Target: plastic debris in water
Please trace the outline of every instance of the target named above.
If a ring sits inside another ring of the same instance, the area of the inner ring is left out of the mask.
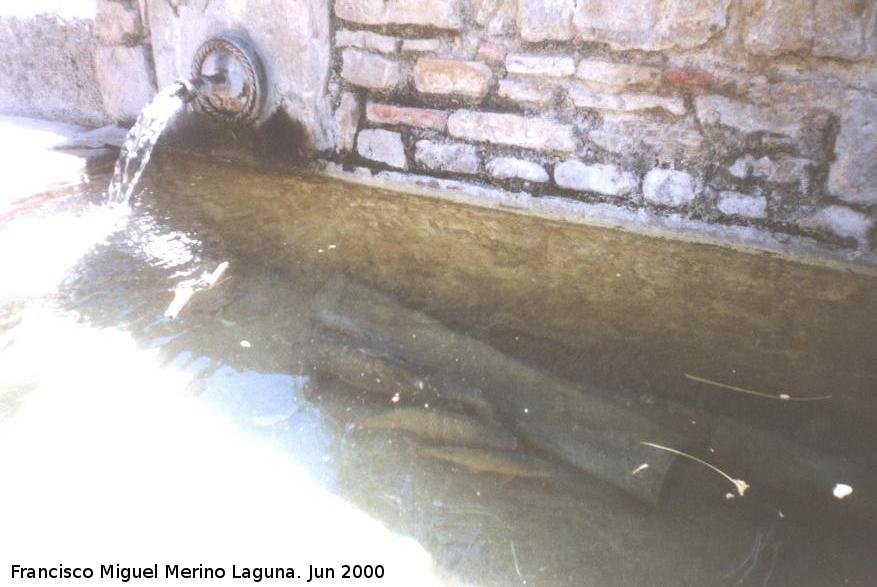
[[[748,483],[741,479],[735,479],[717,467],[707,462],[687,453],[665,446],[653,443],[642,441],[641,444],[669,452],[689,459],[699,463],[713,470],[721,475],[733,484],[739,495],[743,496],[746,490],[750,487]]]
[[[838,499],[843,499],[847,497],[853,493],[853,488],[849,485],[842,483],[836,483],[833,490],[833,495]]]
[[[241,340],[239,344],[240,344],[241,347],[246,348],[251,348],[252,344],[249,341],[245,340]]]
[[[687,373],[683,375],[690,380],[691,380],[728,390],[770,399],[785,401],[818,401],[832,399],[832,395],[818,396],[810,396],[796,397],[785,393],[775,394],[764,393],[714,381],[701,377]]]

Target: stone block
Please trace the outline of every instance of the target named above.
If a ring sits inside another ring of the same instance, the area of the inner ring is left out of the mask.
[[[718,194],[717,207],[722,214],[729,216],[736,216],[753,219],[762,219],[766,217],[767,213],[767,199],[763,196],[753,196],[734,191],[723,191]]]
[[[476,174],[480,171],[481,160],[476,148],[472,145],[460,143],[447,143],[428,140],[419,140],[415,146],[415,160],[421,165],[431,170],[470,174]]]
[[[512,74],[559,78],[572,76],[575,71],[575,62],[573,58],[563,55],[539,55],[511,54],[506,57],[505,62],[507,72]]]
[[[369,121],[377,124],[396,125],[402,125],[435,130],[443,132],[447,127],[448,112],[438,110],[369,102],[366,108],[366,116]]]
[[[136,119],[143,107],[149,103],[156,91],[153,81],[152,66],[144,46],[122,46],[99,46],[95,52],[95,67],[105,111],[116,122],[130,122]]]
[[[400,66],[398,61],[357,49],[349,48],[342,53],[342,66],[341,77],[352,84],[368,88],[385,90],[395,88],[401,79]]]
[[[101,43],[110,45],[132,43],[139,41],[144,36],[144,29],[139,10],[136,4],[132,5],[108,0],[98,0],[94,25],[94,31],[96,36]]]
[[[750,0],[749,13],[747,20],[744,41],[747,50],[751,53],[759,55],[772,56],[802,51],[809,52],[811,41],[813,37],[813,0]]]
[[[476,59],[483,61],[494,63],[503,62],[507,52],[507,48],[502,44],[489,41],[482,41],[479,42],[476,52]]]
[[[530,107],[541,108],[548,107],[554,99],[555,88],[544,84],[518,80],[510,80],[506,79],[499,82],[498,93],[499,97]]]
[[[686,111],[684,100],[678,96],[663,96],[640,93],[624,93],[608,91],[598,91],[580,84],[571,84],[568,88],[568,95],[575,106],[579,108],[615,111],[620,112],[631,112],[651,110],[662,110],[677,116],[684,115]]]
[[[480,26],[480,30],[490,35],[509,34],[514,32],[517,9],[517,0],[471,0],[471,6],[476,24]]]
[[[402,52],[436,52],[440,51],[442,45],[440,39],[404,39],[401,48]]]
[[[579,62],[576,72],[576,77],[587,83],[599,86],[653,88],[661,82],[662,72],[659,68],[633,64],[617,63],[600,60],[585,59]]]
[[[525,41],[534,42],[549,40],[571,40],[574,35],[572,20],[575,9],[575,0],[518,0],[517,22],[519,34]]]
[[[812,51],[814,55],[852,60],[872,58],[877,54],[877,2],[857,0],[816,0],[814,6],[814,35]]]
[[[407,162],[404,147],[400,133],[381,129],[367,129],[359,132],[357,139],[357,153],[364,158],[396,168],[407,169]]]
[[[666,164],[697,159],[702,157],[704,140],[698,129],[689,118],[672,121],[658,120],[632,114],[623,114],[604,113],[602,124],[589,132],[588,139],[603,150],[619,155],[638,153]]]
[[[727,26],[727,13],[730,0],[703,0],[697,3],[686,0],[627,0],[620,2],[609,0],[578,0],[573,20],[579,38],[583,41],[605,43],[615,50],[633,50],[656,51],[671,49],[691,49],[703,45]]]
[[[868,205],[877,204],[877,98],[874,94],[850,90],[846,96],[840,122],[840,129],[835,142],[835,160],[831,166],[828,179],[828,188],[831,193],[844,201]]]
[[[399,43],[399,39],[393,37],[362,30],[358,30],[338,29],[335,34],[335,47],[354,47],[372,50],[384,53],[395,53],[398,49]]]
[[[419,92],[427,94],[456,95],[474,98],[483,98],[487,94],[492,77],[492,73],[489,67],[479,62],[426,58],[422,58],[417,61],[414,70],[414,78],[415,86]]]
[[[361,115],[360,99],[354,94],[350,92],[345,92],[342,95],[339,105],[333,116],[336,142],[336,150],[341,151],[352,151],[354,147],[355,139]]]
[[[643,184],[643,193],[646,200],[654,204],[673,207],[680,207],[692,203],[695,197],[695,189],[694,180],[691,175],[685,172],[671,169],[655,168],[646,174]]]
[[[460,6],[460,0],[335,0],[334,6],[335,14],[338,18],[352,22],[368,25],[413,25],[458,31],[462,25]]]
[[[576,147],[576,142],[573,127],[539,117],[528,117],[514,114],[457,110],[448,118],[448,131],[454,137],[466,140],[502,144],[543,151],[574,152]]]
[[[613,165],[596,163],[592,164],[586,164],[576,160],[569,160],[556,165],[554,172],[554,179],[556,184],[563,188],[585,192],[593,192],[608,196],[620,196],[628,194],[636,190],[638,183],[637,175],[624,171]]]
[[[787,155],[779,155],[772,160],[768,155],[752,162],[751,167],[752,176],[771,182],[778,183],[798,183],[808,174],[808,168],[813,167],[813,161],[807,159],[795,157]]]
[[[799,134],[801,127],[800,115],[795,108],[788,108],[778,104],[774,106],[758,106],[749,103],[733,100],[723,96],[713,95],[705,95],[696,97],[695,103],[698,119],[704,124],[720,124],[734,128],[744,133],[751,133],[765,131],[795,137]]]
[[[869,246],[869,234],[874,226],[874,221],[866,215],[862,213],[843,206],[831,205],[800,221],[799,225],[804,228],[826,231],[841,238],[854,239],[862,247]]]
[[[543,183],[548,181],[549,176],[545,169],[540,165],[534,162],[510,157],[499,157],[490,160],[487,164],[487,170],[491,177],[498,179],[517,179],[537,183]]]

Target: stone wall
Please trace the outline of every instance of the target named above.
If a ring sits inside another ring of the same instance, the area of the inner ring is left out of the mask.
[[[386,170],[485,184],[536,195],[550,195],[710,224],[756,226],[780,241],[793,235],[821,241],[824,246],[874,255],[877,232],[877,1],[865,0],[626,0],[334,0],[331,97],[337,150],[330,158],[359,174],[400,178]]]
[[[98,126],[108,121],[102,102],[94,61],[96,42],[94,31],[95,6],[61,0],[29,0],[25,2],[0,2],[0,113]]]

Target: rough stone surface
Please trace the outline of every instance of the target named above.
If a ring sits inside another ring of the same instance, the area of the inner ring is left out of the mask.
[[[480,25],[483,31],[491,35],[506,34],[514,32],[517,9],[517,0],[471,0],[472,8],[476,24]]]
[[[180,77],[188,77],[193,55],[202,42],[221,31],[244,28],[263,57],[269,82],[264,111],[266,118],[279,109],[286,113],[301,130],[304,150],[323,150],[334,149],[332,100],[328,96],[329,79],[332,70],[331,0],[222,0],[175,2],[164,0],[143,0],[149,19],[149,31],[157,85],[162,88]]]
[[[832,205],[820,210],[811,216],[803,220],[799,223],[802,227],[807,228],[827,231],[842,238],[855,239],[861,248],[869,246],[868,236],[874,225],[874,221],[864,214],[843,206]]]
[[[734,128],[744,133],[767,131],[794,137],[799,134],[801,127],[801,121],[799,113],[792,109],[786,108],[779,104],[773,107],[762,107],[716,95],[697,96],[695,102],[698,119],[704,124],[720,124]]]
[[[402,52],[436,52],[440,50],[442,46],[440,39],[407,39],[402,42],[401,48]]]
[[[399,42],[397,38],[368,31],[341,29],[335,32],[335,43],[336,47],[354,47],[373,50],[384,53],[394,53],[398,50]]]
[[[599,60],[586,59],[579,62],[576,72],[576,77],[588,83],[600,86],[621,87],[631,86],[635,87],[652,88],[660,83],[662,76],[662,71],[654,67],[631,64],[617,63]]]
[[[335,0],[334,8],[336,17],[349,21],[369,25],[415,25],[454,30],[461,28],[460,4],[459,0]]]
[[[640,153],[646,158],[652,159],[657,158],[659,163],[668,164],[690,160],[695,160],[702,157],[704,140],[697,128],[688,118],[673,122],[652,119],[630,114],[607,114],[602,115],[602,124],[588,133],[588,139],[599,147],[613,154],[622,155],[633,153]]]
[[[869,205],[877,204],[877,95],[852,90],[847,95],[840,123],[840,130],[835,143],[835,161],[831,166],[828,181],[828,188],[831,193],[844,201]]]
[[[814,32],[813,55],[853,60],[877,57],[877,3],[859,0],[816,0],[814,6]]]
[[[476,148],[472,145],[460,143],[446,143],[428,140],[422,140],[415,143],[415,160],[421,165],[433,170],[470,174],[478,173],[481,165],[481,160]]]
[[[690,204],[695,199],[695,192],[694,181],[691,175],[685,172],[669,169],[656,168],[646,174],[643,184],[643,194],[646,200],[654,204],[673,207],[680,207]]]
[[[568,94],[574,105],[579,108],[616,111],[621,112],[630,112],[648,110],[663,110],[677,116],[684,115],[686,111],[683,99],[677,96],[669,97],[650,94],[636,93],[601,92],[579,84],[573,84],[568,89]]]
[[[343,53],[343,64],[341,74],[342,78],[351,83],[360,86],[375,89],[391,89],[397,86],[401,77],[399,62],[374,54],[355,49],[345,49]]]
[[[723,214],[730,216],[737,216],[745,218],[758,219],[764,219],[767,215],[767,199],[763,196],[753,196],[734,191],[723,191],[718,194],[717,207]]]
[[[366,111],[367,119],[375,124],[402,125],[444,131],[447,125],[448,113],[444,111],[431,109],[407,107],[369,102]]]
[[[775,56],[787,53],[808,50],[813,36],[813,0],[752,0],[745,36],[745,44],[748,51],[757,55]]]
[[[527,41],[534,42],[549,40],[571,40],[575,34],[572,24],[573,13],[575,9],[575,0],[518,0],[518,6],[517,23],[519,32],[522,38]]]
[[[496,63],[503,62],[508,51],[506,47],[502,44],[489,41],[480,41],[476,53],[476,59],[492,63]]]
[[[573,152],[577,146],[572,126],[559,123],[542,118],[528,117],[512,114],[457,110],[449,117],[448,124],[449,133],[454,137],[469,140],[509,145],[542,151]]]
[[[539,55],[511,54],[506,57],[505,63],[507,72],[511,74],[561,78],[572,76],[575,71],[575,62],[572,57],[561,55]]]
[[[91,125],[103,125],[110,121],[105,112],[96,75],[94,53],[96,42],[93,32],[93,20],[84,17],[63,19],[43,14],[26,18],[0,14],[0,112],[9,114]]]
[[[361,115],[361,108],[359,98],[354,94],[346,91],[341,98],[339,106],[336,110],[333,118],[335,127],[336,145],[336,149],[342,151],[352,151],[354,147],[355,139]]]
[[[489,67],[478,62],[425,58],[421,58],[417,62],[414,69],[414,78],[415,86],[419,92],[430,94],[457,95],[475,98],[483,98],[487,93],[493,75]]]
[[[144,31],[138,7],[134,5],[130,5],[109,0],[98,0],[94,28],[95,34],[100,41],[105,44],[123,44],[136,42],[142,38]]]
[[[490,160],[487,165],[487,170],[490,175],[497,179],[518,179],[531,182],[542,183],[549,181],[549,176],[545,169],[539,164],[529,161],[515,158],[505,157],[499,157]]]
[[[400,133],[379,129],[367,129],[359,132],[356,145],[358,154],[364,158],[391,166],[396,168],[407,169],[407,162],[404,147]]]
[[[97,48],[95,55],[95,66],[100,87],[105,111],[109,117],[118,122],[133,122],[145,105],[149,103],[156,91],[150,62],[144,46],[108,46]]]
[[[691,49],[703,45],[727,26],[727,10],[731,0],[703,0],[696,2],[685,0],[627,0],[623,2],[608,0],[580,0],[576,5],[573,22],[581,40],[604,43],[617,50],[635,50],[656,51],[674,48]]]
[[[608,196],[619,196],[628,194],[634,191],[638,185],[638,179],[633,173],[624,171],[613,165],[596,163],[592,164],[587,164],[574,160],[567,160],[555,166],[554,175],[555,183],[562,188],[586,192],[594,192]]]
[[[808,168],[813,167],[813,162],[808,159],[800,158],[787,155],[780,155],[774,159],[766,156],[752,162],[751,167],[751,175],[757,178],[776,183],[795,183],[801,181],[806,175]]]
[[[545,84],[518,80],[500,80],[498,90],[498,95],[502,98],[530,107],[541,108],[547,107],[554,99],[555,92],[553,88]]]

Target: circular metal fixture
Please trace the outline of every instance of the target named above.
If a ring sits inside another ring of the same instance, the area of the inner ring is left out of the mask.
[[[227,31],[204,42],[196,52],[192,65],[192,79],[198,90],[196,98],[200,109],[212,117],[228,124],[239,125],[251,124],[257,121],[261,113],[265,98],[266,81],[262,62],[249,39],[241,32]]]

